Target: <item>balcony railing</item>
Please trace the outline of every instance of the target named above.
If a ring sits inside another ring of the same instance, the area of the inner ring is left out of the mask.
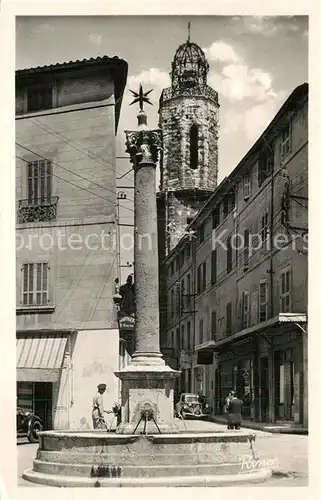
[[[20,200],[18,208],[18,222],[21,223],[42,222],[56,220],[57,212],[58,195],[53,197],[28,200]]]

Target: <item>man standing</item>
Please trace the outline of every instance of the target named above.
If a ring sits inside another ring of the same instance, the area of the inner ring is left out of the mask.
[[[242,411],[243,401],[237,398],[235,392],[231,390],[231,398],[228,407],[228,429],[234,429],[239,430],[241,426],[242,418]]]
[[[103,403],[103,395],[106,390],[106,384],[102,383],[97,386],[98,391],[95,395],[93,399],[93,408],[92,413],[93,425],[94,429],[107,429],[107,425],[104,419],[104,413],[113,413],[110,411],[105,411]]]

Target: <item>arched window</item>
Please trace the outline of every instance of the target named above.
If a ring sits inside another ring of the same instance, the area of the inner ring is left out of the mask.
[[[190,133],[190,168],[195,169],[199,168],[198,167],[198,125],[194,124],[191,126]]]

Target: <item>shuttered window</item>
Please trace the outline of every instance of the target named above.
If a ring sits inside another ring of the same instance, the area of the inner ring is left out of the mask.
[[[245,229],[247,230],[244,230],[244,259],[243,264],[244,270],[247,270],[249,266],[249,229]]]
[[[280,312],[282,313],[286,313],[291,312],[291,272],[290,268],[288,268],[282,272],[281,277],[281,293],[280,300],[281,304],[280,305],[281,309]]]
[[[199,344],[202,344],[203,342],[203,334],[204,336],[203,327],[203,319],[200,319],[199,324]]]
[[[191,350],[191,331],[190,322],[188,322],[187,325],[187,350]]]
[[[232,271],[233,263],[233,250],[231,242],[231,237],[230,235],[227,239],[227,261],[226,265],[227,265],[226,269],[227,273],[230,273]]]
[[[52,162],[47,160],[41,160],[37,161],[33,161],[28,163],[27,168],[27,192],[28,202],[31,204],[35,204],[39,203],[44,202],[50,199],[52,195]]]
[[[211,284],[215,284],[217,280],[217,251],[216,249],[211,251]]]
[[[267,281],[263,279],[260,283],[259,294],[259,321],[262,322],[267,320],[268,318],[268,307],[267,286]]]
[[[226,306],[226,332],[228,336],[231,332],[232,328],[232,304],[230,301]]]
[[[268,214],[268,210],[265,210],[261,216],[261,227],[260,229],[261,233],[261,237],[262,243],[268,242],[267,241],[269,229],[268,227],[269,219]]]
[[[217,331],[217,318],[216,311],[212,311],[211,318],[211,339],[214,341],[216,341]]]
[[[249,327],[250,306],[249,299],[249,293],[250,292],[244,291],[242,295],[242,328],[245,328]]]
[[[48,282],[48,263],[27,263],[29,264],[24,264],[22,269],[23,275],[23,305],[28,306],[36,306],[47,305],[49,301]]]
[[[244,200],[247,200],[251,195],[251,173],[249,172],[243,175],[243,196]]]

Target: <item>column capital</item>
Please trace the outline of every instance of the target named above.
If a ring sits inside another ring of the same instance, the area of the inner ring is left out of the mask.
[[[161,129],[150,130],[142,129],[144,130],[129,131],[125,131],[126,137],[126,152],[130,154],[130,160],[134,167],[144,164],[153,164],[156,168],[159,152],[161,149]]]

